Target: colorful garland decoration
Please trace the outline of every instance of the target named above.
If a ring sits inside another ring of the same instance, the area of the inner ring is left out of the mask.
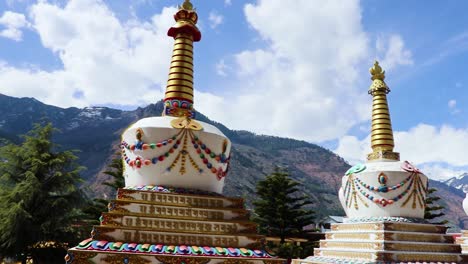
[[[357,200],[360,199],[367,208],[368,206],[362,199],[358,192],[369,200],[384,207],[392,204],[406,197],[401,206],[405,207],[412,197],[412,208],[415,209],[417,204],[423,209],[425,204],[424,199],[425,193],[427,193],[427,184],[425,187],[420,176],[421,172],[407,161],[401,166],[405,171],[410,172],[410,175],[403,181],[393,186],[387,186],[388,176],[381,172],[378,176],[378,181],[381,185],[377,187],[367,184],[353,174],[357,171],[359,172],[364,170],[366,166],[362,166],[350,169],[349,177],[344,189],[345,200],[346,206],[350,207],[354,203],[355,210],[359,209]],[[382,198],[377,198],[371,193],[366,192],[366,190],[379,193],[386,193],[403,188],[405,186],[407,187],[399,194],[390,199]]]
[[[170,171],[180,164],[179,172],[183,176],[186,172],[186,164],[188,159],[192,167],[200,173],[203,173],[203,169],[199,166],[195,160],[190,154],[188,150],[188,138],[190,137],[191,142],[198,155],[200,160],[206,167],[210,171],[220,180],[226,176],[229,167],[230,157],[226,156],[227,147],[228,143],[226,139],[223,143],[222,153],[218,154],[212,152],[210,148],[198,138],[191,129],[182,129],[175,135],[167,139],[154,143],[146,143],[142,141],[143,132],[139,127],[136,132],[136,140],[135,144],[130,144],[124,141],[121,144],[122,156],[125,161],[130,167],[138,169],[144,166],[148,166],[163,161],[176,151],[181,145],[182,147],[172,162],[166,169]],[[149,159],[145,159],[137,155],[133,160],[128,157],[127,152],[128,151],[136,152],[134,151],[160,148],[168,145],[172,144],[168,151],[161,155]],[[213,167],[215,163],[228,164],[225,172],[222,167],[217,168]]]
[[[263,250],[241,248],[223,247],[197,246],[180,245],[146,244],[114,242],[94,240],[90,238],[83,241],[73,249],[82,250],[90,250],[108,252],[119,252],[124,253],[128,252],[153,254],[172,255],[197,256],[234,257],[259,258],[274,258],[269,254]]]

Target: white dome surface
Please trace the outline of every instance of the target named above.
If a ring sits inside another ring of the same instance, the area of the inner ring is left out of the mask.
[[[142,119],[131,125],[122,135],[122,148],[125,170],[124,174],[126,186],[158,185],[175,187],[196,189],[211,192],[221,193],[224,185],[224,178],[228,167],[231,143],[227,137],[217,128],[209,124],[194,120],[204,128],[199,131],[188,129],[176,129],[172,127],[171,121],[178,118],[169,116],[151,117]],[[136,136],[139,129],[142,133],[140,142]],[[141,166],[136,166],[138,159]]]
[[[425,209],[425,201],[427,190],[428,178],[408,162],[381,160],[358,165],[351,168],[342,179],[342,186],[339,191],[339,199],[346,213],[349,218],[374,217],[392,217],[423,218]]]

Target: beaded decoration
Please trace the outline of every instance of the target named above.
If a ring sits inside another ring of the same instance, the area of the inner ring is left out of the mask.
[[[421,172],[407,161],[402,166],[403,169],[411,174],[401,182],[393,186],[387,186],[388,176],[384,173],[380,173],[378,176],[378,181],[381,186],[372,186],[364,182],[355,175],[353,174],[358,170],[354,170],[350,173],[344,189],[345,201],[347,207],[349,208],[354,204],[355,209],[358,210],[359,208],[357,200],[359,199],[367,208],[369,206],[361,199],[364,197],[371,201],[384,207],[393,204],[401,199],[405,199],[401,206],[405,207],[412,198],[412,208],[416,209],[417,205],[423,209],[425,205],[425,201],[424,197],[427,192],[428,187],[424,185],[420,176]],[[367,191],[379,193],[386,193],[398,190],[405,187],[402,192],[390,199],[373,197],[376,195]]]
[[[215,153],[203,142],[195,135],[193,130],[188,128],[181,129],[177,134],[167,139],[153,143],[146,143],[142,141],[143,132],[140,128],[136,130],[136,140],[135,144],[130,144],[124,141],[121,144],[122,156],[124,160],[130,167],[138,169],[144,166],[148,166],[163,161],[173,154],[176,154],[175,158],[167,168],[168,172],[179,166],[179,173],[183,176],[186,172],[186,163],[189,162],[192,167],[201,174],[204,171],[201,167],[192,156],[188,150],[189,146],[189,139],[198,157],[199,161],[204,164],[207,169],[216,175],[217,179],[220,180],[226,176],[229,167],[230,157],[226,156],[228,141],[226,140],[223,142],[222,153]],[[137,154],[140,151],[144,151],[150,149],[162,148],[170,144],[170,148],[165,153],[155,157],[149,158],[144,158]],[[219,163],[228,165],[225,171],[220,165],[217,169],[214,164],[218,164]],[[129,158],[127,151],[133,152],[136,155],[134,159]]]

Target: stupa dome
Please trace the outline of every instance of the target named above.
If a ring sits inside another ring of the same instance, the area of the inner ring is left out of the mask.
[[[386,95],[391,91],[384,81],[385,73],[377,62],[370,70],[372,83],[369,92],[373,97],[371,144],[373,152],[368,155],[366,163],[357,165],[348,170],[342,180],[342,186],[339,191],[339,199],[349,219],[361,219],[366,218],[375,219],[392,217],[413,218],[424,218],[426,196],[428,189],[428,178],[418,169],[407,161],[400,161],[399,153],[393,152],[394,145],[393,134]]]

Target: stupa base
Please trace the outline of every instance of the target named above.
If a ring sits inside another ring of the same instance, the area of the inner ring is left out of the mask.
[[[462,236],[457,238],[455,243],[460,245],[462,250],[462,254],[464,254],[468,255],[468,230],[462,230]]]
[[[119,189],[115,200],[110,201],[108,207],[109,211],[102,214],[99,226],[95,226],[91,233],[92,238],[84,240],[77,246],[68,250],[68,254],[65,258],[67,264],[103,263],[114,264],[145,264],[154,263],[177,264],[212,264],[216,263],[233,264],[276,264],[284,263],[283,259],[276,258],[261,249],[264,237],[256,234],[256,224],[249,221],[248,211],[244,207],[243,199],[226,197],[218,194],[179,188],[168,188],[160,186],[141,186]]]
[[[462,255],[460,245],[454,243],[454,238],[446,233],[447,227],[440,225],[436,225],[424,223],[416,223],[413,221],[403,221],[400,220],[395,222],[387,221],[374,221],[358,222],[350,221],[340,224],[332,224],[330,232],[326,233],[326,239],[320,241],[320,248],[314,249],[314,256],[301,260],[294,260],[294,264],[311,263],[406,263],[410,262],[439,263],[468,263],[468,255]]]

